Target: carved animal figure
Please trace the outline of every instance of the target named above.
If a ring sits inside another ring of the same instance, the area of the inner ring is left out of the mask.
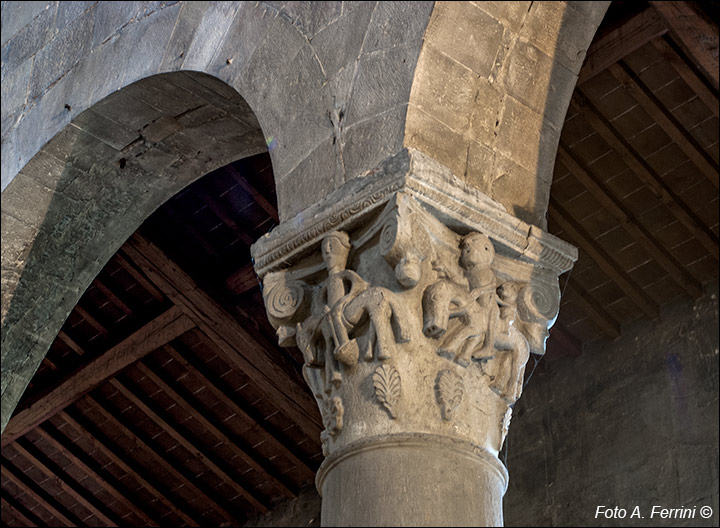
[[[469,365],[472,357],[492,357],[499,311],[496,292],[496,277],[490,266],[494,258],[494,247],[488,237],[480,233],[475,232],[463,237],[460,244],[461,254],[459,262],[465,273],[471,291],[448,279],[442,279],[427,288],[423,297],[423,332],[427,337],[438,338],[447,332],[450,318],[459,318],[460,326],[445,338],[437,352],[442,355],[449,355],[455,361],[464,366]]]

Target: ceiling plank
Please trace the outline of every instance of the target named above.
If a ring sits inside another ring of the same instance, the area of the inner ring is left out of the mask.
[[[622,136],[608,120],[598,111],[578,87],[570,103],[576,111],[578,111],[611,148],[615,150],[623,161],[648,187],[657,197],[710,253],[718,261],[719,255],[718,238],[675,193]]]
[[[650,1],[652,6],[659,14],[670,29],[671,36],[685,52],[703,72],[717,91],[719,87],[719,74],[718,49],[719,43],[718,26],[699,12],[692,2],[678,1]]]
[[[50,503],[55,500],[40,488],[40,492],[35,491],[35,484],[31,485],[24,480],[31,480],[27,477],[10,465],[3,464],[0,468],[0,473],[19,488],[30,497],[42,508],[48,512],[59,521],[66,526],[71,527],[77,526],[77,523],[71,520]],[[40,494],[47,495],[47,498],[42,497]]]
[[[659,310],[657,305],[616,262],[608,253],[599,246],[597,241],[575,220],[561,207],[555,199],[550,196],[549,212],[553,220],[564,233],[569,238],[593,259],[598,266],[614,283],[641,309],[652,319],[659,318]]]
[[[110,495],[141,519],[146,523],[151,526],[159,524],[140,509],[130,500],[114,486],[83,461],[80,457],[75,454],[75,450],[69,447],[50,433],[42,426],[42,425],[34,429],[33,431],[49,443],[76,466],[85,473]]]
[[[77,304],[73,310],[75,312],[85,320],[91,326],[100,334],[107,338],[109,334],[108,330],[92,315],[79,304]]]
[[[246,488],[241,485],[238,478],[229,475],[199,447],[147,405],[142,398],[117,378],[107,381],[119,392],[159,426],[180,445],[195,457],[206,467],[224,481],[226,485],[232,489],[260,513],[264,513],[268,511],[267,507],[250,493]],[[193,410],[190,415],[197,420],[197,411]],[[182,403],[179,399],[177,403]]]
[[[661,38],[654,39],[652,43],[662,56],[675,70],[678,74],[685,82],[698,96],[713,113],[716,117],[720,117],[720,104],[717,93],[712,90],[704,80],[699,72],[686,61],[678,52],[674,46],[674,42],[665,35]]]
[[[89,395],[87,395],[84,400],[97,412],[99,413],[115,427],[121,431],[125,436],[131,439],[136,448],[133,452],[137,452],[137,447],[144,449],[147,452],[154,454],[153,463],[158,465],[182,484],[195,495],[199,497],[218,514],[234,525],[239,521],[235,518],[210,497],[181,472],[158,451],[152,448],[133,431],[124,424],[111,412]]]
[[[283,483],[281,478],[271,469],[265,467],[239,446],[237,442],[228,437],[224,432],[193,405],[189,402],[166,382],[145,364],[139,362],[135,366],[140,372],[148,378],[176,402],[179,407],[184,409],[186,413],[199,423],[218,440],[231,448],[235,453],[239,459],[243,461],[260,474],[264,474],[268,479],[272,480],[274,484],[286,498],[294,498],[296,495]]]
[[[16,519],[20,521],[25,526],[39,526],[43,524],[42,521],[29,511],[24,508],[20,503],[15,501],[9,494],[5,494],[0,500],[0,503],[3,513],[8,512]]]
[[[56,483],[60,488],[106,525],[115,527],[119,525],[109,515],[94,504],[93,501],[86,496],[87,490],[80,488],[77,484],[73,484],[63,479],[56,470],[52,469],[30,452],[21,442],[15,442],[14,447],[24,459],[45,475],[49,479]]]
[[[278,213],[276,207],[274,206],[259,192],[257,190],[236,168],[231,165],[227,165],[224,170],[232,176],[235,181],[247,192],[251,195],[254,200],[266,211],[275,222],[278,222]]]
[[[254,238],[249,235],[243,227],[242,229],[227,211],[226,211],[224,206],[213,197],[203,187],[198,187],[195,191],[202,199],[219,219],[228,227],[232,230],[236,237],[248,246],[254,243]]]
[[[196,325],[175,305],[122,341],[94,360],[78,369],[67,377],[57,386],[26,409],[11,418],[2,437],[2,446],[5,446],[63,409],[100,384],[142,357],[186,332]]]
[[[718,166],[691,134],[686,131],[682,125],[673,115],[657,98],[645,84],[625,62],[621,60],[619,62],[610,66],[608,71],[628,90],[631,95],[656,122],[668,136],[672,139],[691,161],[709,180],[716,188],[720,187]]]
[[[250,428],[261,431],[263,437],[273,448],[279,452],[299,468],[305,477],[310,478],[314,477],[315,472],[308,466],[287,447],[268,431],[257,421],[248,414],[212,382],[184,357],[183,357],[179,351],[169,344],[163,347],[164,351],[175,361],[187,370],[192,372],[192,375],[198,378],[212,394],[218,400],[224,404],[240,420]]]
[[[668,32],[668,27],[655,10],[651,8],[647,8],[619,27],[594,41],[588,49],[584,63],[579,73],[577,85],[583,84],[612,64],[654,39]]]
[[[704,293],[701,284],[691,276],[688,272],[652,234],[647,231],[644,227],[632,214],[586,166],[579,161],[561,141],[558,148],[557,158],[570,172],[577,179],[581,182],[607,212],[613,216],[648,252],[692,298],[699,298]]]
[[[116,294],[97,277],[96,277],[92,284],[94,286],[117,307],[127,315],[125,316],[133,317],[134,313]]]
[[[126,459],[118,455],[96,436],[89,431],[65,411],[61,411],[57,416],[82,436],[95,449],[103,454],[123,471],[131,475],[139,484],[168,509],[184,521],[190,526],[201,526],[199,522],[178,508],[173,501],[168,499],[168,494],[159,490],[146,479],[142,474],[143,472],[137,467],[131,467]]]
[[[85,353],[83,349],[68,335],[62,330],[59,330],[58,336],[62,342],[72,350],[79,356],[83,355]]]
[[[310,438],[319,438],[321,428],[317,418],[309,409],[316,409],[316,404],[306,389],[286,374],[268,355],[262,346],[229,314],[207,294],[185,273],[157,247],[136,232],[123,246],[123,250],[177,306],[181,308],[216,345],[223,358],[256,383],[256,387],[278,408],[287,413]]]

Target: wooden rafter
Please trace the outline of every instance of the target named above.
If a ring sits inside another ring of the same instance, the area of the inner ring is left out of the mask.
[[[623,227],[630,234],[645,247],[649,254],[669,273],[670,277],[683,287],[692,298],[697,298],[704,293],[701,284],[695,280],[668,250],[650,233],[644,227],[632,214],[586,166],[572,154],[568,148],[561,142],[558,149],[558,160],[571,172],[598,201],[605,211],[612,215]]]
[[[82,425],[65,411],[61,411],[58,415],[62,420],[82,436],[92,447],[100,452],[124,472],[133,475],[134,479],[146,490],[169,510],[180,518],[190,526],[200,526],[199,522],[176,506],[174,502],[168,499],[168,494],[159,490],[156,486],[150,483],[143,475],[144,472],[138,467],[130,464],[129,460],[119,455],[98,438],[99,437],[89,431]]]
[[[110,377],[115,375],[130,364],[194,327],[194,323],[176,307],[172,307],[96,359],[80,368],[26,409],[11,418],[2,437],[2,447],[10,443],[72,403]]]
[[[615,150],[623,161],[648,187],[657,197],[710,253],[717,261],[719,257],[718,238],[676,194],[648,164],[642,157],[622,136],[608,120],[598,111],[578,87],[571,101],[571,105],[579,112],[611,148]]]
[[[159,466],[174,478],[180,482],[195,495],[202,498],[202,500],[212,507],[214,511],[231,523],[236,524],[238,521],[226,509],[222,507],[213,499],[209,495],[210,492],[206,492],[201,489],[192,481],[196,479],[189,478],[183,473],[179,471],[174,463],[169,462],[161,452],[152,448],[127,426],[123,423],[111,412],[89,395],[86,395],[84,401],[89,405],[132,441],[134,445],[148,452],[156,455],[153,459],[153,463]]]
[[[252,265],[248,264],[232,274],[226,279],[225,284],[228,289],[235,295],[239,295],[257,286],[259,282],[259,280]]]
[[[258,389],[278,408],[285,410],[310,438],[319,438],[321,428],[316,418],[307,411],[317,406],[305,387],[293,380],[275,363],[270,359],[262,346],[231,316],[210,297],[198,287],[194,281],[152,243],[135,233],[122,249],[178,307],[182,309],[217,346],[223,358],[255,382]]]
[[[0,504],[3,512],[8,511],[16,519],[22,522],[24,526],[39,526],[43,523],[31,512],[25,508],[8,495],[1,497],[0,499]]]
[[[255,497],[244,487],[239,482],[237,477],[233,478],[223,469],[199,446],[162,417],[146,403],[144,399],[115,377],[108,382],[124,397],[159,426],[162,430],[176,441],[182,447],[195,457],[199,462],[219,477],[240,496],[258,511],[262,513],[267,513],[267,507]]]
[[[269,443],[300,469],[306,478],[312,478],[316,473],[308,466],[286,446],[247,413],[221,390],[218,386],[206,377],[177,350],[169,344],[162,348],[171,358],[184,368],[189,371],[203,383],[206,388],[215,398],[223,403],[235,415],[235,419],[239,420],[246,425],[248,429],[255,429],[260,431],[265,441]]]
[[[96,277],[92,284],[94,286],[117,307],[124,312],[126,316],[134,317],[133,311],[107,286],[97,277]]]
[[[716,117],[720,117],[720,105],[717,93],[710,88],[700,75],[695,68],[691,66],[675,47],[671,39],[665,37],[653,39],[652,43],[662,56],[673,68],[691,89],[704,103],[713,113]]]
[[[694,137],[687,132],[681,124],[673,115],[657,98],[645,84],[625,62],[621,60],[619,62],[610,66],[609,71],[629,92],[632,96],[678,146],[690,160],[713,184],[716,188],[720,186],[718,172],[720,168],[697,142]]]
[[[0,469],[1,474],[19,488],[42,508],[52,515],[59,522],[66,526],[77,526],[77,521],[72,520],[67,516],[58,510],[63,507],[58,504],[57,507],[52,503],[57,501],[51,497],[41,488],[37,489],[34,483],[31,484],[28,477],[8,463],[3,463]]]
[[[596,240],[586,232],[584,228],[565,211],[551,195],[549,209],[550,216],[569,238],[590,256],[593,260],[620,289],[641,309],[652,319],[659,317],[659,310],[656,304],[617,263],[606,251],[599,246]]]
[[[97,499],[93,500],[88,497],[89,492],[75,483],[71,483],[67,475],[62,475],[58,468],[52,468],[42,461],[34,454],[29,451],[22,441],[15,442],[14,447],[24,459],[28,462],[36,469],[43,473],[47,478],[52,480],[66,493],[74,499],[88,511],[108,526],[118,526],[118,523],[112,518],[114,514],[104,511],[105,509],[95,504]]]
[[[232,176],[235,181],[247,192],[252,196],[253,200],[267,212],[273,220],[278,221],[278,213],[276,207],[271,204],[252,184],[231,165],[227,165],[224,170]]]
[[[118,252],[113,257],[116,262],[137,282],[157,300],[161,302],[164,300],[162,293],[141,273]]]
[[[225,207],[206,191],[199,187],[196,191],[203,200],[218,218],[228,227],[232,230],[236,237],[248,246],[255,242],[254,238],[249,235],[244,228],[240,227],[232,217],[225,209]]]
[[[683,50],[703,72],[717,91],[719,87],[718,58],[718,47],[719,43],[718,26],[699,12],[694,2],[678,1],[650,1],[652,7],[658,12],[669,28],[673,38]]]
[[[668,29],[666,25],[654,9],[648,8],[638,14],[621,26],[594,41],[588,50],[585,61],[578,76],[577,85],[584,83],[604,70],[609,66],[657,37],[667,33]]]
[[[200,411],[145,364],[140,362],[135,365],[136,369],[149,379],[176,402],[176,404],[201,425],[220,442],[230,447],[237,457],[244,462],[254,470],[272,480],[274,484],[286,498],[294,498],[295,494],[282,482],[282,478],[275,473],[272,469],[265,467],[244,450],[223,431]],[[252,504],[260,504],[253,496]]]
[[[112,484],[86,463],[78,455],[76,449],[72,447],[67,443],[60,440],[54,435],[49,432],[41,425],[34,430],[39,436],[49,443],[76,466],[92,479],[109,494],[149,525],[157,525],[158,523],[151,518]]]

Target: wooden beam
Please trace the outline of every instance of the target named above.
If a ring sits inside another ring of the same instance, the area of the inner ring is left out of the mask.
[[[62,330],[60,330],[58,334],[58,338],[67,346],[72,350],[79,356],[83,355],[85,352],[75,341]]]
[[[718,50],[719,46],[718,27],[713,21],[706,17],[694,6],[694,2],[676,1],[651,1],[650,3],[669,27],[671,35],[688,57],[690,57],[717,91],[719,87],[719,73]]]
[[[160,291],[128,261],[117,251],[113,257],[119,265],[130,275],[131,275],[138,284],[147,291],[157,300],[161,302],[164,302],[164,297]]]
[[[2,447],[23,435],[28,431],[60,411],[103,382],[142,357],[179,336],[195,326],[193,322],[176,307],[172,307],[94,360],[75,371],[44,397],[16,415],[10,420],[2,437]]]
[[[248,264],[239,269],[228,277],[225,282],[227,288],[235,295],[239,295],[259,285],[259,280],[252,265]]]
[[[568,291],[573,291],[571,302],[575,303],[580,309],[584,313],[611,339],[617,339],[621,334],[621,328],[618,322],[598,303],[593,299],[591,295],[587,292],[575,281],[570,278],[567,285]]]
[[[15,519],[21,522],[25,526],[33,527],[34,526],[39,526],[45,524],[31,512],[25,508],[18,502],[8,494],[4,493],[2,498],[0,498],[0,506],[2,509],[3,513],[8,512]]]
[[[123,250],[177,306],[182,309],[215,344],[223,359],[250,378],[273,405],[287,413],[310,438],[319,438],[321,429],[317,415],[312,413],[317,405],[306,388],[288,376],[268,355],[264,348],[230,315],[209,296],[186,274],[159,249],[136,232],[123,246]]]
[[[588,49],[584,63],[579,73],[577,85],[584,83],[617,61],[654,39],[666,33],[669,29],[654,9],[647,8],[616,29],[595,40]]]
[[[166,345],[162,348],[170,357],[185,369],[190,372],[201,381],[214,398],[221,402],[233,412],[237,420],[241,421],[248,429],[259,431],[265,442],[271,445],[275,451],[279,452],[291,462],[296,465],[307,478],[313,477],[316,473],[297,456],[283,443],[274,435],[268,431],[256,420],[247,413],[213,382],[209,379],[193,365],[176,349],[170,345]]]
[[[686,131],[682,125],[667,108],[663,105],[646,85],[624,61],[620,60],[619,62],[610,66],[609,71],[628,91],[631,95],[656,122],[668,136],[672,139],[691,161],[711,182],[716,188],[720,187],[719,176],[720,168],[691,134]]]
[[[76,431],[96,450],[100,452],[122,470],[130,475],[146,490],[161,503],[190,526],[200,526],[200,523],[177,507],[173,501],[169,500],[167,494],[159,490],[144,477],[140,468],[131,466],[125,458],[118,455],[96,436],[89,431],[65,411],[61,411],[58,415],[62,420]]]
[[[648,164],[636,150],[631,146],[605,117],[598,111],[578,87],[570,103],[586,120],[611,148],[615,150],[623,161],[648,187],[656,196],[709,252],[717,261],[719,257],[718,238],[676,194]]]
[[[18,451],[21,456],[49,479],[59,486],[61,490],[66,493],[106,525],[114,527],[118,525],[109,514],[103,511],[90,500],[84,493],[90,493],[81,488],[76,484],[72,484],[63,479],[58,473],[57,469],[52,469],[33,454],[19,441],[14,443],[14,448]]]
[[[635,240],[642,244],[648,252],[692,298],[699,298],[703,293],[702,287],[661,243],[657,241],[631,213],[586,166],[577,159],[561,141],[558,148],[557,159],[563,164],[598,201],[605,211],[612,215]]]
[[[108,381],[114,388],[154,422],[167,434],[199,461],[203,465],[223,480],[227,486],[231,488],[257,510],[261,513],[267,513],[267,507],[263,504],[238,482],[239,478],[230,476],[196,444],[190,440],[145,403],[140,397],[127,387],[117,377]]]
[[[279,490],[286,498],[292,498],[296,496],[282,481],[274,470],[264,467],[248,453],[241,448],[237,439],[232,439],[200,411],[145,364],[138,362],[134,367],[159,387],[164,392],[174,400],[179,407],[200,424],[221,443],[227,445],[237,456],[241,460],[258,473],[267,477]],[[245,491],[252,499],[251,503],[260,505],[264,508],[259,501],[252,496],[249,491]],[[233,480],[239,480],[236,476]]]
[[[662,56],[675,70],[678,74],[693,91],[713,113],[716,117],[720,117],[720,105],[717,92],[711,89],[697,69],[690,64],[685,59],[676,48],[674,43],[666,35],[661,38],[654,39],[652,43]]]
[[[57,506],[61,508],[63,507],[40,487],[40,491],[36,491],[34,482],[31,486],[29,478],[10,464],[3,464],[0,468],[0,473],[19,488],[30,497],[42,508],[52,515],[59,522],[66,526],[72,527],[78,525],[76,521],[71,520],[64,514],[59,511],[51,502],[56,502]]]
[[[225,210],[224,206],[220,203],[206,191],[201,188],[197,188],[196,192],[214,213],[226,226],[230,228],[238,239],[242,240],[245,244],[249,246],[253,244],[255,240],[247,233],[245,229],[239,226],[229,213]]]
[[[554,221],[575,244],[585,251],[608,277],[615,282],[628,297],[651,318],[655,319],[659,317],[659,310],[656,304],[632,279],[605,250],[601,248],[596,240],[556,202],[551,195],[550,200],[549,211]]]
[[[224,170],[232,176],[235,181],[247,192],[251,195],[254,200],[269,214],[272,219],[278,222],[278,213],[276,207],[271,204],[252,184],[231,165],[227,165]]]
[[[113,304],[126,314],[126,316],[133,317],[134,313],[116,294],[97,277],[96,277],[92,284],[94,286]]]
[[[175,464],[168,461],[160,452],[153,449],[145,442],[133,431],[124,424],[102,405],[89,395],[87,395],[84,400],[96,411],[101,414],[104,418],[110,422],[126,436],[131,439],[136,447],[132,452],[137,452],[137,447],[154,454],[153,464],[159,465],[165,471],[181,483],[196,496],[199,497],[217,513],[233,525],[237,524],[237,520],[206,493],[193,483],[193,479],[187,477],[177,469]]]
[[[107,338],[109,334],[108,330],[93,316],[88,312],[81,306],[78,304],[74,307],[73,311],[79,315],[91,326],[100,334]]]
[[[33,430],[39,436],[49,443],[65,457],[71,461],[74,465],[86,474],[110,495],[141,519],[145,523],[151,526],[159,526],[159,524],[140,509],[121,492],[87,464],[76,454],[76,450],[67,445],[59,440],[51,434],[41,425]]]

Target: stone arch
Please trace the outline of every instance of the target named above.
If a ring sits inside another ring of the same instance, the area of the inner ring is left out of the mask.
[[[3,426],[59,329],[83,292],[118,248],[154,210],[195,179],[229,162],[268,150],[261,129],[252,109],[234,89],[207,74],[196,72],[174,72],[148,77],[121,89],[84,111],[43,147],[9,184],[2,196],[3,277],[2,318]]]
[[[587,50],[610,2],[436,2],[425,34],[409,100],[405,132],[404,145],[424,151],[448,167],[457,176],[501,203],[518,218],[544,228],[553,167],[562,124]]]

